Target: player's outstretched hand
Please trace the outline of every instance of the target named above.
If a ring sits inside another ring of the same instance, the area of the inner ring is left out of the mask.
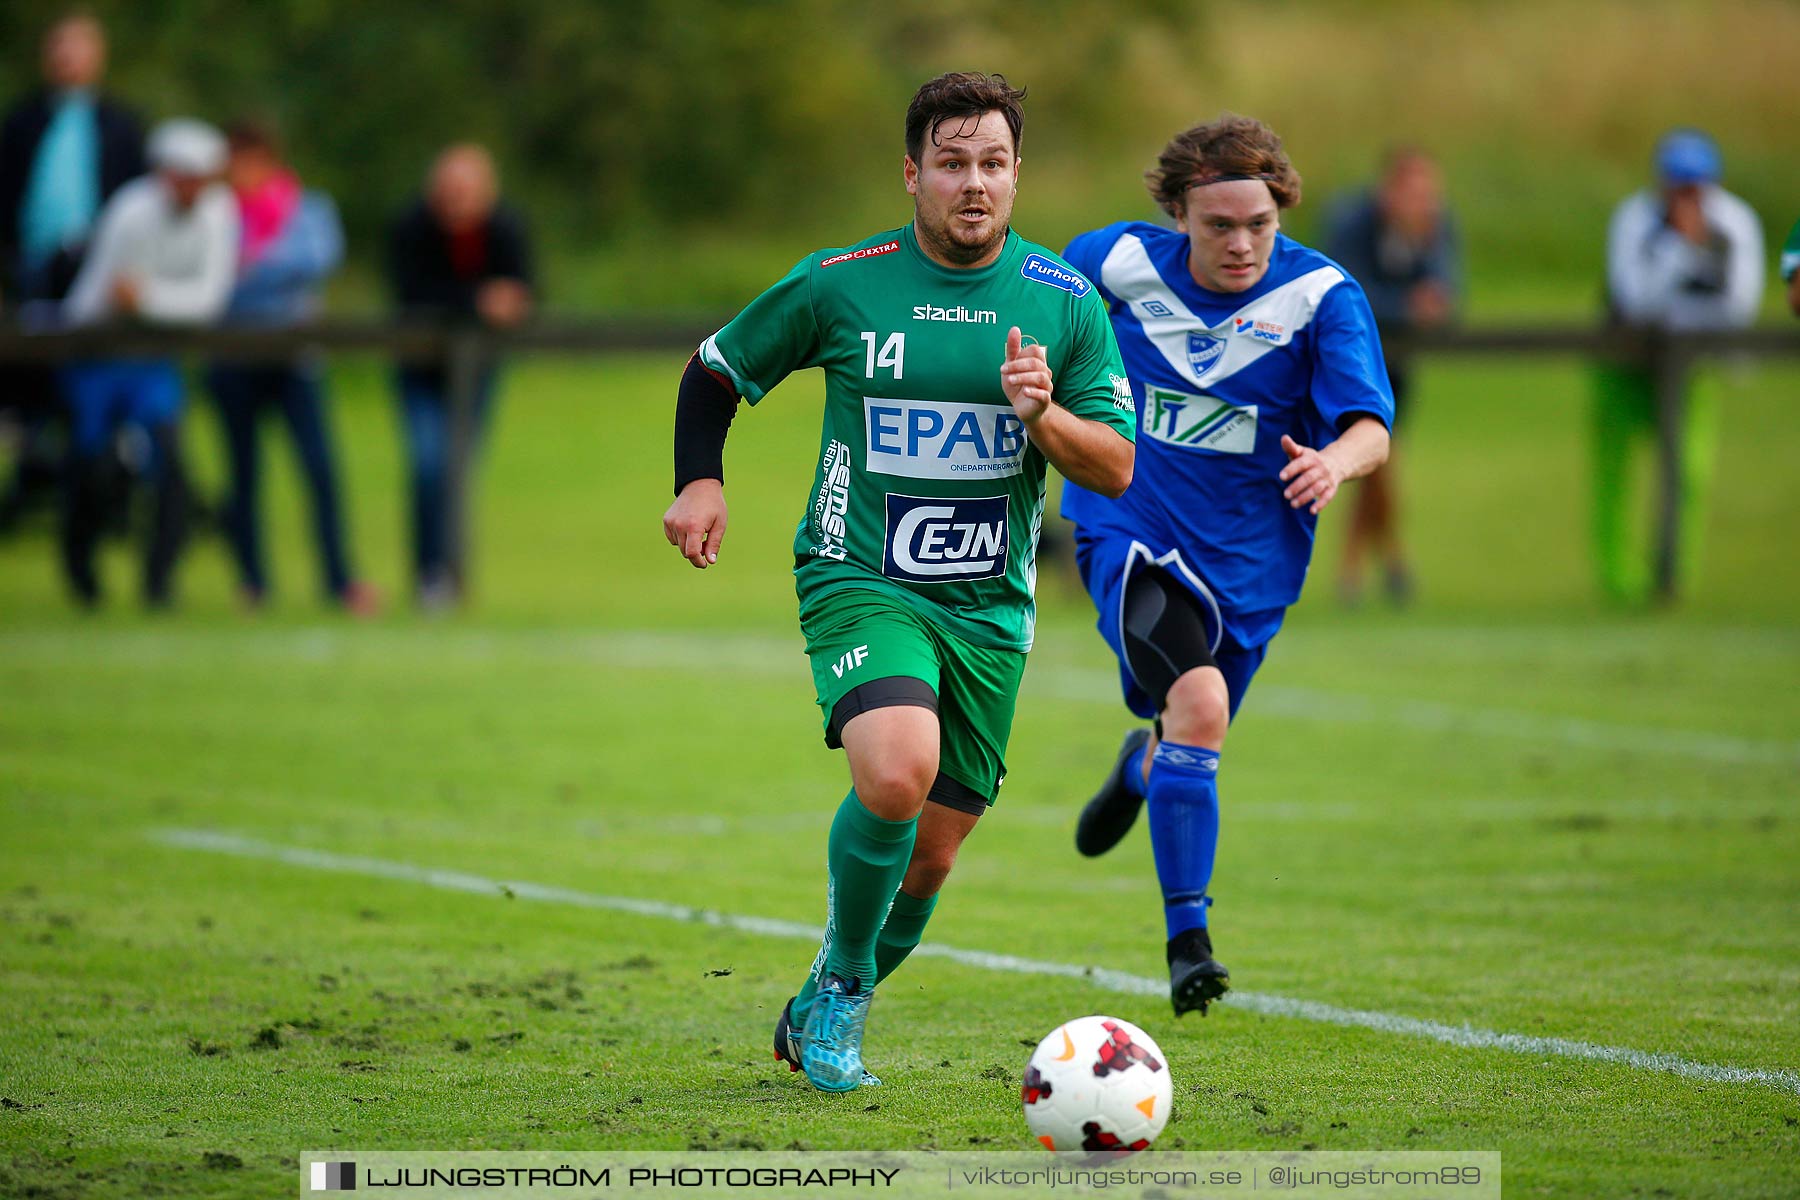
[[[722,483],[716,479],[697,479],[688,483],[664,515],[663,522],[666,539],[697,568],[703,569],[717,562],[728,520],[727,506],[722,493]]]
[[[1000,370],[1003,392],[1016,413],[1025,424],[1032,425],[1050,406],[1053,389],[1052,374],[1048,365],[1045,347],[1039,344],[1024,345],[1020,327],[1013,326],[1008,333],[1005,359]]]
[[[1345,474],[1329,456],[1315,449],[1300,445],[1291,436],[1283,435],[1281,445],[1289,460],[1278,477],[1287,484],[1283,494],[1293,508],[1310,505],[1309,511],[1316,515],[1334,498]]]

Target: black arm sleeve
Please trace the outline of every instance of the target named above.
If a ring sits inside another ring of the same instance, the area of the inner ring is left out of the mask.
[[[690,359],[679,386],[674,438],[675,492],[678,496],[688,483],[698,479],[714,478],[723,482],[723,452],[729,426],[735,415],[738,396],[700,361],[697,354]]]

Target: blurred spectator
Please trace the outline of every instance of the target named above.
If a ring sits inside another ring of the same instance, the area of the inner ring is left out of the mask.
[[[193,119],[166,121],[151,136],[148,155],[154,173],[123,186],[101,212],[92,246],[62,308],[73,325],[133,320],[171,324],[207,324],[217,319],[227,306],[235,270],[239,222],[230,190],[217,179],[225,163],[225,141],[215,128]],[[153,512],[146,549],[144,591],[147,603],[160,607],[169,603],[172,573],[185,530],[187,496],[178,440],[184,387],[176,364],[167,359],[119,359],[70,365],[61,374],[71,416],[71,454],[63,536],[63,561],[76,596],[85,604],[95,604],[100,593],[92,559],[103,516],[106,455],[117,427],[124,426],[143,434],[142,472],[153,488]]]
[[[1800,316],[1800,221],[1796,221],[1784,245],[1780,261],[1780,274],[1787,290],[1787,299],[1791,310],[1796,316]]]
[[[480,322],[499,329],[516,325],[530,314],[534,301],[534,281],[528,236],[521,215],[499,200],[498,178],[491,155],[479,145],[457,144],[444,149],[431,167],[424,194],[397,219],[390,234],[389,267],[391,283],[402,316],[454,323]],[[451,436],[446,369],[442,364],[401,366],[398,379],[412,483],[411,499],[416,596],[422,608],[446,608],[459,600],[463,584],[452,561],[447,490]],[[495,384],[495,368],[491,362],[482,366],[470,420],[470,459],[487,421]]]
[[[1440,327],[1452,320],[1460,299],[1462,266],[1456,231],[1445,203],[1439,167],[1431,155],[1416,147],[1398,147],[1387,152],[1379,184],[1337,206],[1329,218],[1324,250],[1362,285],[1377,320],[1396,406],[1396,433],[1407,414],[1412,372],[1403,339],[1408,333]],[[1411,597],[1414,581],[1401,542],[1394,448],[1390,446],[1388,462],[1359,482],[1340,567],[1339,594],[1348,605],[1361,601],[1364,557],[1372,552],[1380,561],[1385,591],[1393,604],[1404,605]]]
[[[1607,249],[1608,316],[1612,321],[1659,331],[1690,334],[1741,328],[1753,323],[1764,287],[1763,233],[1750,206],[1719,186],[1723,163],[1715,141],[1699,130],[1677,129],[1661,138],[1653,155],[1656,186],[1627,197],[1611,216]],[[1630,458],[1634,444],[1655,441],[1658,415],[1653,372],[1642,362],[1616,362],[1597,366],[1592,427],[1594,479],[1592,533],[1601,585],[1609,599],[1637,604],[1649,596],[1649,554],[1632,548]],[[1676,552],[1680,573],[1690,577],[1698,573],[1706,501],[1715,460],[1718,380],[1702,369],[1685,399],[1678,431],[1680,500]]]
[[[41,59],[42,85],[17,101],[0,126],[0,299],[13,308],[58,300],[65,294],[102,204],[123,184],[145,172],[142,129],[134,114],[97,91],[105,67],[106,47],[102,26],[92,15],[77,11],[58,18],[44,33]],[[20,426],[19,455],[0,501],[0,527],[11,524],[38,497],[53,494],[61,456],[56,434],[63,414],[52,371],[39,365],[8,364],[0,368],[0,408],[12,409]]]
[[[241,588],[248,604],[261,605],[269,589],[260,510],[259,419],[267,408],[279,411],[292,437],[309,494],[325,592],[334,603],[363,616],[376,608],[374,589],[352,578],[343,528],[333,450],[322,389],[322,364],[314,358],[301,361],[219,362],[208,374],[226,438],[231,484],[224,515],[227,537],[237,563]],[[228,131],[227,179],[237,200],[240,228],[237,279],[226,314],[227,323],[264,326],[292,325],[318,315],[320,285],[343,262],[344,242],[336,207],[327,195],[306,189],[284,160],[272,132],[253,122],[239,122]]]

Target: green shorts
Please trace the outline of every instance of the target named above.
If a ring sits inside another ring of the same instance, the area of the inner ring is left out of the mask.
[[[936,625],[903,600],[873,589],[833,592],[802,608],[800,621],[824,719],[827,746],[839,747],[842,724],[862,711],[899,703],[935,707],[940,723],[940,775],[931,798],[971,813],[993,804],[1005,773],[1004,758],[1026,659],[1024,652],[978,647]]]

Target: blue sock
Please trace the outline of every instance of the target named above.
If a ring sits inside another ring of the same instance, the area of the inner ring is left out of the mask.
[[[1207,926],[1208,888],[1213,868],[1219,829],[1219,811],[1216,782],[1220,754],[1215,750],[1166,742],[1157,745],[1148,782],[1147,809],[1156,868],[1164,899],[1167,935],[1170,939],[1187,930]]]
[[[1150,743],[1147,742],[1133,751],[1126,761],[1123,780],[1125,788],[1133,795],[1141,799],[1145,797],[1147,786],[1143,771],[1145,747]]]

